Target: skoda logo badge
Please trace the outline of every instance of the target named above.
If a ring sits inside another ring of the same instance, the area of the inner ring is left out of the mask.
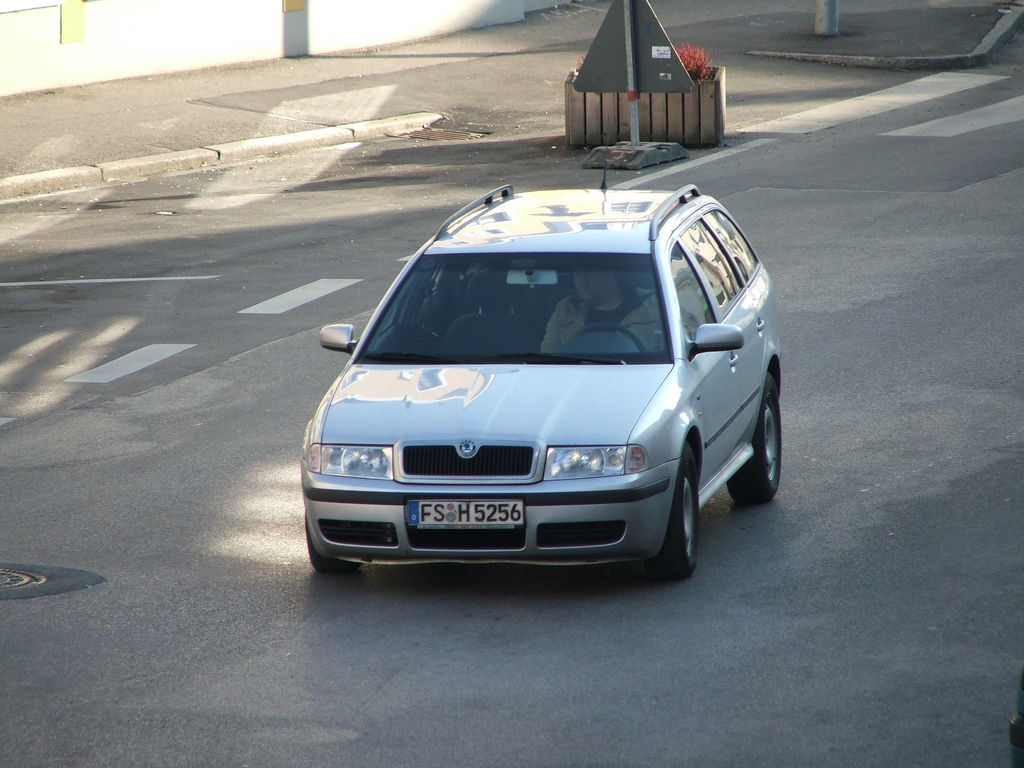
[[[461,457],[468,459],[474,457],[477,453],[480,447],[472,440],[466,439],[459,443],[457,449]]]

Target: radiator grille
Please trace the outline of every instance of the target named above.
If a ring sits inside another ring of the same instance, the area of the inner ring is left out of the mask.
[[[406,446],[403,450],[403,468],[405,476],[462,477],[524,477],[531,475],[534,449],[529,446],[482,446],[473,458],[462,458],[453,445],[430,445],[426,446]]]

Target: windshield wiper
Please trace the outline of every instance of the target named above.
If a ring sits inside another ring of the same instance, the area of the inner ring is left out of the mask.
[[[571,355],[551,353],[527,352],[510,352],[491,355],[438,356],[412,352],[380,352],[378,353],[365,353],[358,362],[367,363],[410,363],[464,365],[513,362],[542,364],[585,365],[626,365],[624,360],[606,357],[592,357],[584,355]]]
[[[451,363],[456,362],[450,357],[444,357],[413,352],[382,352],[374,353],[370,352],[361,356],[360,362],[376,362],[385,363],[390,362],[413,363]]]
[[[514,362],[552,364],[588,364],[611,365],[625,365],[625,360],[602,357],[590,357],[582,355],[573,355],[531,352],[509,352],[495,355],[489,355],[472,358],[470,362],[477,363],[500,362]]]

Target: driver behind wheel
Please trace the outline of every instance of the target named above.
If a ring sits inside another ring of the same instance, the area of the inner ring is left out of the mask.
[[[606,330],[612,326],[620,326],[646,343],[661,325],[658,305],[653,292],[641,292],[631,283],[615,273],[603,270],[577,269],[573,273],[575,292],[558,301],[547,324],[541,347],[541,352],[556,352],[587,328],[598,326]]]

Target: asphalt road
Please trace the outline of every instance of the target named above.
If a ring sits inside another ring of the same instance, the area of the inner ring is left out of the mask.
[[[646,174],[612,173],[608,182],[666,188],[692,182],[724,201],[743,224],[776,281],[783,323],[784,482],[772,505],[739,510],[722,494],[703,509],[701,563],[690,582],[650,584],[635,563],[554,568],[504,565],[367,566],[354,578],[315,578],[305,560],[297,463],[302,428],[343,360],[315,344],[321,323],[364,320],[403,262],[451,209],[506,180],[523,187],[598,185],[600,178],[552,136],[435,144],[398,139],[11,203],[3,206],[0,300],[0,563],[81,569],[105,579],[87,589],[0,602],[0,765],[8,766],[735,766],[993,766],[1007,762],[1006,728],[1024,651],[1022,334],[1019,272],[1024,154],[1013,100],[1024,94],[1019,50],[1007,62],[926,101],[826,113],[823,127],[797,133],[751,131],[728,148]],[[104,382],[94,372],[143,349],[173,354]],[[876,91],[926,76],[877,72]],[[328,292],[301,304],[292,292],[313,285]]]

